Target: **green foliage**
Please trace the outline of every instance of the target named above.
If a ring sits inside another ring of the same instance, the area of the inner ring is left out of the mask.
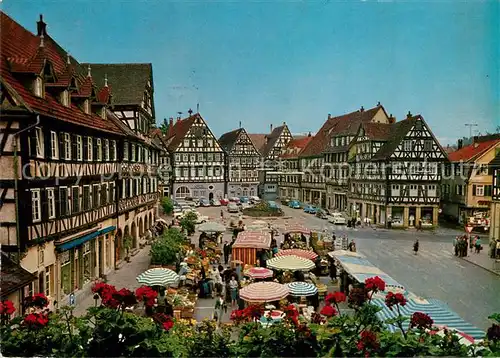
[[[130,234],[126,234],[123,239],[123,245],[126,250],[130,250],[132,247],[133,239],[131,235]]]
[[[161,203],[163,210],[165,214],[169,215],[173,212],[174,206],[174,204],[171,198],[166,196],[165,195],[162,199]]]
[[[174,228],[170,228],[163,233],[157,240],[153,242],[150,253],[151,255],[151,264],[156,265],[171,265],[175,263],[177,258],[176,254],[181,251],[181,246],[185,241],[185,237],[178,229]]]
[[[276,217],[281,216],[283,215],[283,211],[281,209],[277,208],[270,207],[268,202],[266,201],[261,201],[254,206],[252,207],[243,209],[242,212],[245,215],[255,217]]]
[[[195,227],[197,219],[197,214],[193,212],[189,211],[181,218],[180,222],[180,226],[186,231],[188,235],[192,235],[195,231]]]

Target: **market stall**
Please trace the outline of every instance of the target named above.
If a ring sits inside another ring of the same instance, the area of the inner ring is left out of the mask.
[[[250,278],[255,280],[258,279],[264,279],[273,277],[273,271],[269,269],[260,267],[254,267],[249,269],[244,272],[244,275]]]
[[[271,243],[271,236],[269,233],[261,231],[243,231],[239,233],[237,238],[232,247],[232,261],[236,260],[240,260],[244,264],[254,265],[257,260],[257,250],[266,250],[270,249]]]
[[[265,262],[268,268],[279,270],[300,271],[308,271],[314,269],[315,265],[313,261],[300,257],[293,255],[288,255],[284,256],[278,256],[270,259]]]
[[[287,286],[278,283],[272,282],[258,282],[247,285],[240,290],[240,296],[244,301],[252,303],[260,303],[280,301],[282,299],[286,298],[289,294],[289,290]]]
[[[275,255],[278,256],[284,256],[293,255],[311,260],[313,261],[317,259],[318,255],[314,251],[310,250],[300,249],[287,249],[285,250],[281,250]]]

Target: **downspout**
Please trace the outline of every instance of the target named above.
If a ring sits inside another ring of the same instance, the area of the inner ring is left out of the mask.
[[[18,184],[19,179],[18,168],[17,141],[21,133],[25,132],[39,125],[40,123],[40,117],[38,114],[36,117],[37,119],[35,123],[25,128],[20,130],[14,134],[14,144],[13,142],[14,150],[14,158],[13,162],[14,176],[14,189],[15,203],[16,209],[15,207],[16,223],[16,239],[18,255],[17,259],[20,264],[21,258],[20,235],[19,212]]]

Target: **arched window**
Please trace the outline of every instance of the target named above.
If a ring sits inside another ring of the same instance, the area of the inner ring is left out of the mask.
[[[184,186],[180,186],[182,187],[177,188],[175,197],[179,199],[191,196],[189,188]]]

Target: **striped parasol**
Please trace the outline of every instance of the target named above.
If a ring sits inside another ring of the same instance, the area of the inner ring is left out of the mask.
[[[314,284],[303,282],[292,282],[285,285],[287,286],[289,290],[291,295],[296,296],[303,297],[308,296],[312,296],[318,293],[318,289],[317,288]]]
[[[281,250],[275,255],[278,256],[282,256],[293,255],[311,260],[315,260],[318,256],[314,251],[301,249],[288,249],[286,250]]]
[[[253,279],[263,279],[273,277],[273,271],[266,268],[259,267],[255,267],[245,271],[245,275]]]
[[[308,271],[315,268],[315,264],[311,260],[300,257],[293,255],[288,255],[284,256],[278,256],[270,259],[266,261],[266,265],[268,268],[280,270],[303,271]]]
[[[215,232],[224,232],[226,229],[227,228],[223,225],[219,223],[215,222],[207,222],[203,223],[198,226],[198,230],[202,232],[206,232],[210,233]]]
[[[272,282],[256,282],[258,283],[253,283],[245,287],[240,290],[240,298],[248,302],[256,303],[260,303],[278,301],[288,296],[289,295],[289,291],[287,286],[278,283]]]
[[[137,281],[141,284],[149,286],[169,286],[175,284],[179,281],[179,276],[173,271],[169,269],[165,268],[153,268],[144,272],[137,277]]]
[[[298,233],[306,235],[309,235],[311,231],[310,229],[302,225],[297,224],[293,224],[291,225],[286,227],[285,233]]]

